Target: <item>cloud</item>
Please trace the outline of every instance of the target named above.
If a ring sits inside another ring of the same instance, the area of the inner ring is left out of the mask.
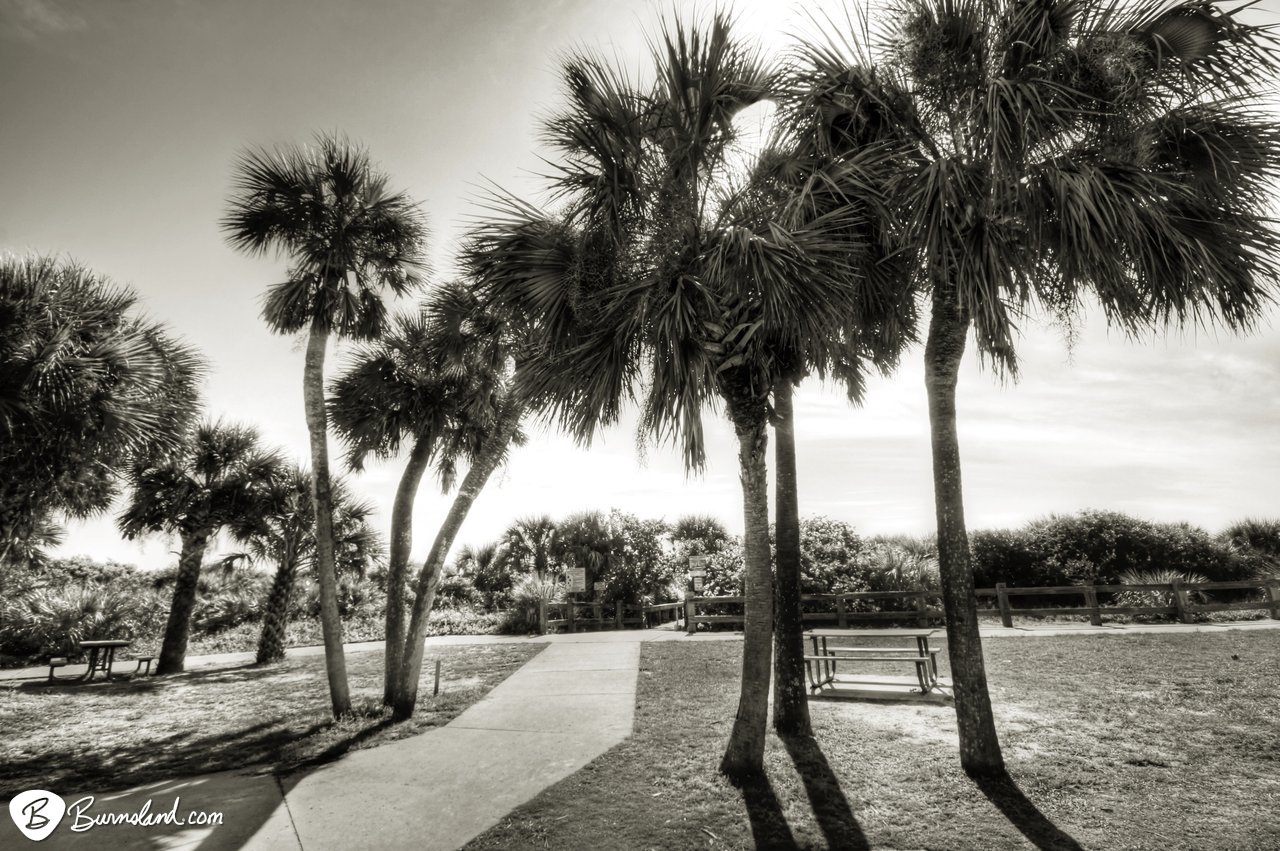
[[[88,25],[86,18],[71,8],[75,4],[56,0],[0,0],[0,37],[36,42],[41,37],[86,29]]]

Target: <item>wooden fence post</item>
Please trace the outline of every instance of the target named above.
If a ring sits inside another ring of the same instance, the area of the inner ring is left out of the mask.
[[[576,615],[574,602],[570,599],[565,602],[566,610],[567,632],[572,633],[576,632]]]
[[[928,627],[929,623],[927,592],[923,589],[917,592],[916,601],[916,606],[918,613],[918,626],[922,628]]]
[[[616,603],[615,616],[615,629],[620,630],[624,629],[624,603],[620,600]]]
[[[695,615],[696,607],[692,596],[687,596],[685,602],[686,634],[691,635],[696,633]]]
[[[1091,584],[1084,587],[1085,606],[1089,609],[1090,624],[1094,626],[1101,626],[1102,624],[1097,595],[1095,586]]]
[[[1013,627],[1012,620],[1011,610],[1008,598],[1006,582],[997,582],[996,587],[998,605],[1003,626],[1009,628]]]
[[[1264,583],[1264,587],[1267,600],[1270,605],[1270,617],[1275,620],[1280,620],[1280,593],[1277,592],[1277,585],[1280,585],[1280,580],[1273,579]]]
[[[1188,604],[1187,593],[1183,586],[1182,580],[1175,579],[1170,583],[1173,594],[1174,602],[1179,620],[1183,623],[1193,623],[1192,613],[1188,609]]]
[[[838,627],[843,629],[847,627],[847,622],[846,599],[843,595],[837,597],[837,621]]]
[[[547,603],[545,599],[538,599],[536,606],[537,625],[538,635],[547,635]]]

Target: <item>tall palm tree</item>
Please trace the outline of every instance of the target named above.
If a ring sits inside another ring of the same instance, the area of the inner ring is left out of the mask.
[[[1134,3],[990,0],[901,0],[876,30],[851,15],[845,36],[802,47],[813,103],[832,117],[829,150],[837,158],[864,151],[858,132],[877,127],[900,167],[872,190],[897,204],[888,227],[914,259],[916,282],[926,290],[931,311],[925,351],[941,578],[963,765],[973,775],[1003,771],[983,664],[963,507],[955,384],[970,332],[980,353],[1002,370],[1016,371],[1016,320],[1034,303],[1069,316],[1088,294],[1100,303],[1109,321],[1130,331],[1171,322],[1222,323],[1232,329],[1251,327],[1270,295],[1280,256],[1280,237],[1265,210],[1280,159],[1280,133],[1258,98],[1278,74],[1274,37],[1211,4],[1146,0]]]
[[[303,382],[306,419],[310,439],[317,543],[317,572],[321,597],[321,616],[332,707],[338,717],[351,711],[338,611],[324,385],[324,359],[329,335],[370,340],[382,334],[388,313],[380,295],[384,289],[399,297],[421,285],[424,266],[422,244],[426,233],[424,215],[406,194],[389,192],[387,178],[373,166],[366,151],[339,137],[320,135],[312,147],[246,151],[237,161],[233,195],[221,224],[231,246],[255,256],[273,249],[291,261],[287,279],[268,290],[262,314],[271,329],[281,334],[308,333]]]
[[[739,113],[769,97],[772,74],[760,57],[733,37],[729,20],[719,14],[704,27],[669,24],[654,44],[655,85],[636,86],[593,55],[574,56],[564,67],[569,106],[548,124],[548,138],[559,154],[556,189],[564,211],[556,217],[511,199],[497,198],[487,233],[475,246],[472,268],[492,299],[537,318],[546,351],[523,369],[519,380],[571,430],[585,440],[598,426],[615,422],[626,401],[640,402],[643,428],[658,439],[678,439],[690,469],[703,465],[701,412],[706,405],[723,404],[735,427],[744,497],[746,601],[742,688],[737,715],[721,769],[733,778],[762,772],[771,667],[773,605],[766,462],[769,397],[784,361],[775,344],[826,339],[841,323],[853,280],[845,206],[834,205],[830,215],[808,216],[808,198],[797,196],[781,208],[761,201],[773,192],[740,144]]]
[[[158,675],[183,671],[190,621],[208,542],[224,528],[241,541],[260,529],[263,515],[269,510],[272,487],[281,474],[282,461],[277,452],[262,448],[257,431],[246,426],[207,421],[195,429],[184,447],[157,463],[140,464],[130,473],[130,499],[119,519],[120,530],[128,540],[148,532],[166,531],[179,535],[182,544],[173,598],[157,665]]]
[[[390,561],[387,582],[387,625],[384,700],[402,718],[413,713],[425,625],[447,554],[473,501],[513,440],[521,439],[518,426],[523,406],[506,404],[510,390],[508,364],[516,323],[483,310],[468,286],[452,282],[433,291],[417,316],[399,319],[394,334],[359,353],[347,371],[333,385],[330,406],[335,426],[347,445],[349,463],[357,469],[370,453],[385,457],[395,454],[406,441],[412,446],[393,506]],[[413,508],[423,475],[434,461],[446,490],[452,487],[460,459],[471,464],[412,589],[411,621],[406,625]]]
[[[262,527],[254,532],[249,541],[249,552],[255,561],[275,563],[276,571],[267,598],[256,656],[256,664],[270,664],[283,659],[290,604],[298,575],[314,568],[316,548],[314,530],[315,516],[311,498],[311,474],[300,465],[292,464],[274,484],[268,498],[271,509],[262,516]],[[361,575],[382,556],[382,543],[369,521],[374,511],[372,503],[356,500],[341,478],[332,482],[334,505],[335,557],[338,576],[354,573]]]
[[[18,257],[0,256],[0,471],[0,564],[10,554],[32,548],[61,514],[83,517],[108,509],[124,474],[136,460],[156,457],[180,444],[194,415],[203,365],[194,350],[175,341],[161,325],[139,318],[135,294],[76,264],[47,257]]]

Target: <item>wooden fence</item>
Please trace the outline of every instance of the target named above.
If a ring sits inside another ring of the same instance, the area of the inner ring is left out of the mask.
[[[999,614],[1003,625],[1011,628],[1014,614],[1030,616],[1069,615],[1088,617],[1092,625],[1101,625],[1103,615],[1169,615],[1189,624],[1197,614],[1224,611],[1268,610],[1271,618],[1280,620],[1280,578],[1247,581],[1126,585],[1084,585],[1037,587],[1011,587],[999,582],[995,588],[975,590],[980,614]],[[579,628],[620,629],[630,626],[643,627],[683,619],[686,632],[693,634],[699,625],[742,625],[744,596],[691,596],[682,601],[648,606],[595,602],[540,602],[536,610],[539,635],[561,627],[573,632]],[[890,621],[924,627],[942,621],[941,594],[930,590],[802,595],[803,621],[841,627]],[[1168,596],[1169,605],[1139,606],[1102,605],[1100,600],[1131,592],[1157,592]],[[1261,600],[1195,603],[1193,597],[1202,591],[1262,590]],[[1013,605],[1012,598],[1080,596],[1082,606],[1022,607]]]

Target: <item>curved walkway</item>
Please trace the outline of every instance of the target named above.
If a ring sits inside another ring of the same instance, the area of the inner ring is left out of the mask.
[[[101,825],[76,833],[71,812],[40,848],[220,849],[327,849],[374,848],[453,849],[467,842],[545,788],[574,773],[631,734],[641,641],[739,639],[740,632],[689,637],[669,629],[535,637],[472,636],[428,639],[429,644],[547,642],[549,646],[443,728],[373,748],[353,751],[337,762],[281,778],[250,769],[161,782],[98,797],[84,815],[139,813],[149,803],[152,816],[174,810],[183,819],[192,811],[222,813],[222,825],[213,828],[189,824]],[[1217,625],[1090,626],[1063,624],[1019,628],[983,627],[983,638],[1065,635],[1277,629],[1280,621],[1258,621]],[[30,846],[8,818],[0,817],[0,849]],[[190,658],[192,667],[242,663],[251,653]],[[348,646],[350,652],[381,650],[381,642]],[[300,648],[290,654],[309,655],[320,649]],[[47,669],[31,669],[42,677]]]

